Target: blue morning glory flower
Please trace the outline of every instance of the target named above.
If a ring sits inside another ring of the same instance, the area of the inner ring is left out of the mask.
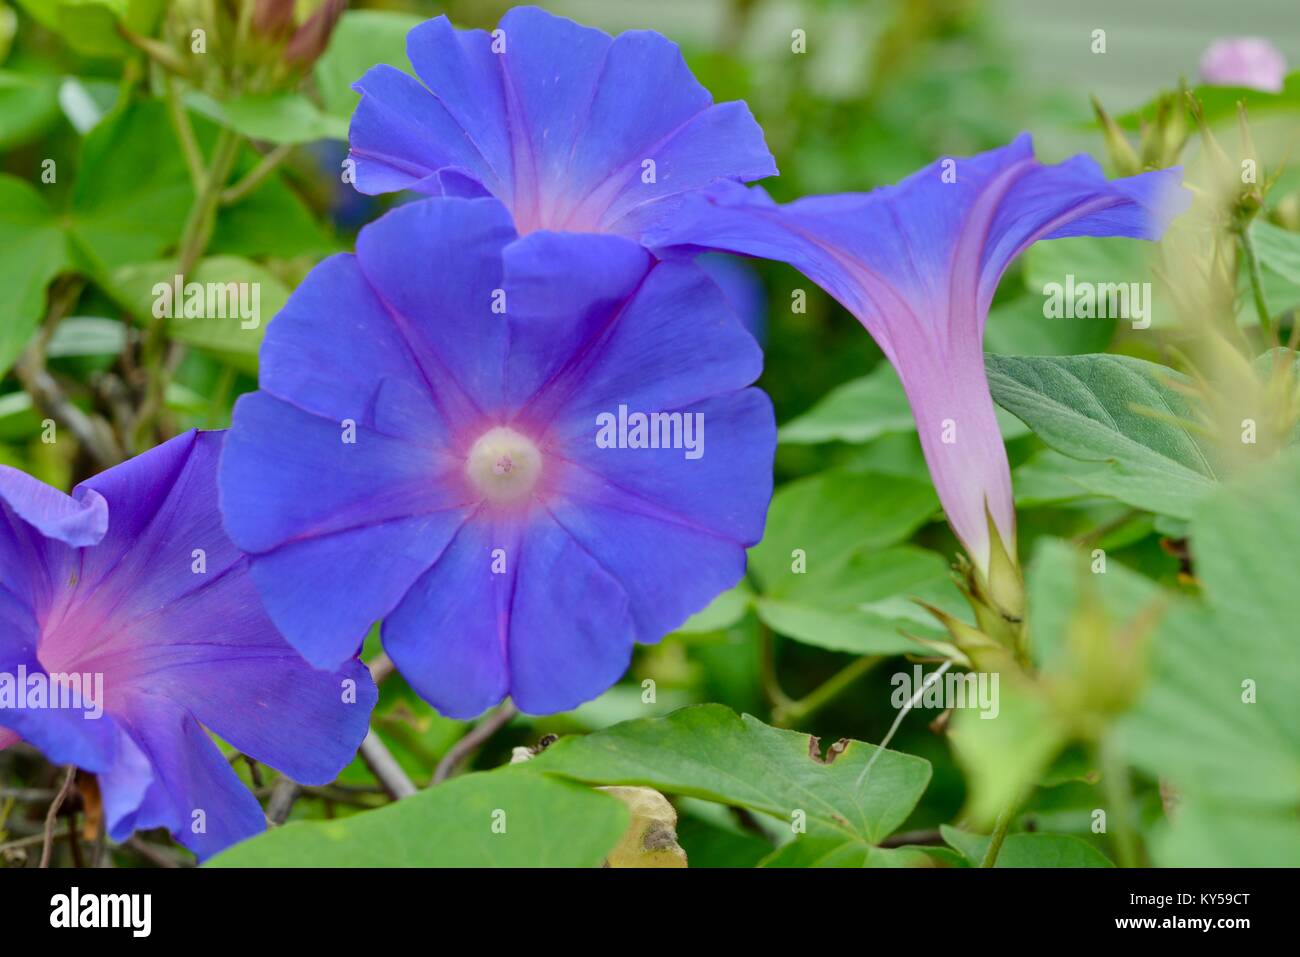
[[[216,469],[223,434],[190,432],[81,484],[69,497],[12,468],[0,467],[0,720],[2,744],[18,735],[56,763],[69,763],[97,774],[110,837],[121,842],[137,829],[164,827],[202,859],[265,828],[262,810],[204,729],[209,729],[240,751],[304,783],[329,783],[352,758],[365,734],[377,692],[364,665],[350,660],[334,671],[315,671],[285,643],[263,611],[243,557],[224,533],[216,506]]]
[[[251,558],[251,573],[270,615],[287,639],[317,666],[332,667],[354,654],[371,623],[383,618],[383,645],[411,686],[447,716],[471,717],[509,695],[527,713],[552,713],[594,698],[623,675],[635,642],[655,642],[743,576],[746,547],[760,539],[772,485],[775,427],[770,400],[749,385],[760,373],[762,354],[708,276],[693,263],[660,263],[636,242],[618,236],[541,232],[519,239],[508,210],[495,199],[436,198],[402,206],[361,230],[355,255],[335,255],[315,267],[268,329],[261,353],[261,391],[240,398],[220,469],[221,506],[230,536]]]
[[[777,174],[760,128],[743,102],[716,103],[692,75],[675,44],[653,31],[630,31],[616,38],[533,7],[508,11],[494,32],[454,30],[445,16],[420,24],[407,35],[407,53],[419,79],[386,65],[374,66],[354,86],[363,95],[351,123],[350,138],[358,190],[371,194],[407,189],[431,195],[497,197],[510,211],[520,236],[539,230],[613,233],[633,238],[670,215],[685,194],[720,180],[750,181]]]
[[[1093,159],[1080,155],[1054,166],[1038,163],[1028,134],[1007,146],[974,156],[939,160],[894,185],[866,193],[809,197],[778,206],[761,189],[723,183],[690,197],[677,214],[645,237],[656,248],[677,247],[682,254],[707,248],[789,262],[830,293],[867,329],[898,372],[916,420],[922,448],[950,524],[981,574],[988,571],[992,544],[989,518],[1015,561],[1015,518],[1009,467],[984,369],[982,340],[989,307],[1001,276],[1019,254],[1038,240],[1077,236],[1117,236],[1155,240],[1191,197],[1180,185],[1181,169],[1162,170],[1109,182]]]

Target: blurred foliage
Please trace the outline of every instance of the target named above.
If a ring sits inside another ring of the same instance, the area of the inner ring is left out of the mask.
[[[606,29],[651,26],[681,40],[690,66],[717,98],[748,100],[783,171],[767,188],[780,200],[889,184],[938,156],[992,149],[1027,128],[1048,144],[1081,143],[1106,163],[1184,162],[1198,205],[1158,252],[1127,240],[1064,240],[1035,246],[1001,283],[987,329],[991,379],[1014,471],[1036,672],[1002,681],[999,719],[920,712],[903,721],[887,752],[874,749],[897,718],[892,679],[946,633],[916,599],[956,617],[964,608],[949,566],[958,546],[942,520],[899,382],[861,327],[813,284],[781,264],[746,264],[761,284],[767,389],[781,425],[777,488],[765,540],[752,551],[749,578],[657,646],[640,648],[628,677],[604,696],[564,716],[515,718],[471,756],[472,773],[390,806],[360,758],[331,786],[300,795],[291,824],[222,857],[226,864],[599,864],[628,825],[624,806],[579,784],[652,786],[675,802],[678,836],[692,866],[978,865],[988,849],[987,831],[1008,801],[1023,802],[998,863],[1040,866],[1293,862],[1300,858],[1300,674],[1294,636],[1297,561],[1294,353],[1270,350],[1294,338],[1300,295],[1300,177],[1289,155],[1300,128],[1300,74],[1279,94],[1197,87],[1201,127],[1174,74],[1105,132],[1082,97],[1029,77],[1000,19],[975,0],[881,0],[872,3],[723,1],[699,5],[715,28],[679,31],[674,11],[643,3],[556,7]],[[83,441],[52,442],[19,358],[32,347],[75,406],[103,417],[126,455],[187,427],[225,428],[235,397],[256,387],[257,344],[285,296],[321,257],[351,248],[357,229],[395,201],[361,196],[340,180],[354,78],[378,61],[409,69],[402,43],[411,24],[443,11],[461,26],[492,27],[506,2],[354,2],[321,50],[306,32],[251,39],[239,5],[225,0],[21,0],[0,7],[0,460],[65,489],[101,467]],[[407,774],[424,786],[469,726],[439,717],[394,674],[384,684],[374,726]],[[253,328],[152,318],[149,290],[189,256],[197,278],[259,280],[263,322]],[[1111,320],[1046,320],[1042,292],[1068,272],[1083,280],[1152,281],[1157,301],[1150,330]],[[0,753],[0,786],[52,788],[58,772],[23,745]],[[0,802],[0,843],[38,833],[44,806]],[[1225,192],[1214,164],[1248,154],[1263,167],[1257,190]],[[185,56],[194,22],[210,29],[202,69],[172,77],[166,64]],[[505,806],[520,814],[505,845],[464,824]],[[504,768],[512,748],[576,732],[521,768]],[[226,197],[207,197],[193,166],[227,166]],[[271,800],[275,775],[230,755],[258,796]],[[1242,420],[1262,422],[1264,444],[1242,450]],[[167,369],[157,407],[140,422],[158,367]],[[293,29],[303,31],[319,4],[297,3]],[[1256,257],[1266,309],[1250,280],[1246,248]],[[791,29],[807,31],[810,53],[791,54]],[[1242,704],[1242,681],[1258,683],[1258,705]],[[1094,833],[1096,808],[1111,810],[1108,832]],[[122,847],[120,866],[153,860]],[[156,855],[183,854],[153,833]],[[221,38],[247,39],[230,58]]]

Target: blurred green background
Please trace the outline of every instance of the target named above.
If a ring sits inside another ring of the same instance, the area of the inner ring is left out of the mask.
[[[1200,54],[1218,36],[1251,34],[1269,37],[1293,65],[1300,62],[1300,20],[1294,0],[1150,2],[1127,0],[897,0],[793,2],[774,0],[559,0],[544,7],[611,32],[650,27],[679,42],[696,75],[720,99],[746,99],[764,129],[783,176],[764,185],[781,201],[812,193],[863,190],[890,183],[932,160],[992,148],[1029,129],[1047,162],[1082,150],[1106,159],[1088,95],[1118,117],[1196,75]],[[57,161],[58,180],[40,187],[48,218],[16,216],[17,186],[3,196],[15,205],[0,210],[0,259],[9,262],[0,293],[0,344],[15,354],[32,331],[30,280],[42,262],[26,260],[45,230],[70,229],[76,240],[70,256],[88,279],[48,350],[49,367],[81,404],[111,413],[122,353],[144,323],[142,293],[171,247],[187,207],[184,167],[158,102],[126,119],[114,113],[121,92],[149,78],[124,78],[120,57],[87,55],[32,20],[28,4],[0,3],[0,22],[14,26],[0,50],[0,172],[34,185],[47,158]],[[736,595],[657,646],[641,649],[625,682],[573,714],[513,722],[476,760],[481,768],[503,763],[514,745],[534,743],[543,732],[591,729],[694,702],[713,701],[824,737],[879,741],[897,714],[890,704],[889,667],[853,667],[855,635],[924,626],[921,613],[881,604],[871,622],[816,619],[781,637]],[[910,418],[887,383],[851,394],[846,405],[801,422],[830,392],[877,369],[881,353],[855,321],[798,273],[778,264],[728,264],[768,358],[763,379],[785,430],[777,462],[778,486],[834,468],[872,480],[847,487],[881,530],[872,547],[923,547],[946,558],[958,550],[934,502]],[[303,88],[323,139],[304,131],[275,177],[218,218],[206,268],[261,281],[266,314],[327,253],[351,248],[357,229],[395,200],[362,198],[337,181],[352,80],[377,59],[401,62],[401,30],[386,29],[354,11],[390,11],[418,19],[446,12],[458,26],[492,27],[509,4],[468,0],[446,4],[356,1]],[[1021,520],[1025,555],[1038,534],[1095,535],[1117,558],[1166,583],[1178,580],[1179,556],[1162,547],[1155,521],[1112,503],[1053,503],[1052,461],[1025,428],[1007,417],[1004,423],[1021,496],[1040,505]],[[167,395],[168,429],[226,427],[234,398],[256,387],[256,336],[173,329],[187,345]],[[1045,325],[1028,264],[1004,278],[989,326],[989,350],[1016,355],[1148,350],[1110,323]],[[66,488],[95,469],[75,445],[42,442],[41,417],[11,371],[0,382],[0,460]],[[440,719],[395,678],[384,685],[377,725],[412,777],[426,778],[466,726]],[[966,788],[945,742],[921,712],[905,722],[892,747],[930,759],[936,777],[904,830],[928,829],[959,814]],[[718,806],[685,801],[681,837],[694,863],[749,863],[771,849]],[[1086,774],[1039,794],[1028,823],[1086,836],[1096,793]],[[0,772],[39,782],[46,773],[22,753],[0,758]],[[915,588],[941,604],[956,598],[941,569]],[[216,135],[211,105],[187,100],[205,145]],[[784,514],[792,523],[813,506],[835,508],[806,495],[790,497]],[[1293,84],[1277,122],[1294,132],[1299,98]],[[1155,782],[1141,782],[1145,812],[1160,812]],[[807,33],[807,54],[791,54],[791,30]],[[1090,52],[1095,29],[1106,30],[1106,54]],[[842,686],[804,698],[849,667]],[[806,312],[790,308],[795,290],[807,291]],[[359,762],[343,783],[369,781]],[[644,681],[654,681],[655,702],[643,701]],[[295,814],[325,813],[304,801]],[[251,168],[258,158],[249,152],[236,168]],[[848,638],[817,641],[837,628]]]

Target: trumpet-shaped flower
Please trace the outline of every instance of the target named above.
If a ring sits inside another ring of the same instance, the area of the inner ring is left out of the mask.
[[[540,232],[518,240],[509,212],[495,199],[436,198],[402,206],[360,231],[355,255],[336,255],[315,267],[268,329],[261,353],[261,391],[240,398],[221,466],[221,505],[230,536],[251,556],[252,574],[272,618],[290,642],[318,666],[331,667],[352,655],[372,622],[383,618],[383,646],[411,685],[446,715],[471,717],[509,695],[527,713],[563,711],[602,692],[626,670],[634,641],[653,643],[742,577],[746,547],[759,539],[771,490],[775,429],[770,401],[748,385],[760,374],[761,352],[704,272],[690,262],[661,263],[635,242],[617,236]]]
[[[743,102],[716,103],[692,75],[675,44],[655,32],[632,31],[615,38],[532,7],[508,11],[494,32],[455,30],[444,16],[418,25],[407,36],[407,52],[419,80],[385,64],[369,70],[354,86],[363,96],[351,122],[350,139],[357,189],[369,194],[408,189],[432,195],[497,197],[511,211],[519,235],[539,230],[606,232],[638,239],[645,227],[670,215],[685,194],[719,180],[751,181],[777,173],[761,131]]]
[[[164,827],[202,859],[265,828],[263,811],[203,728],[207,727],[246,754],[304,783],[328,783],[350,761],[366,731],[377,692],[364,666],[353,660],[333,672],[313,670],[279,635],[261,608],[245,559],[224,533],[216,506],[216,470],[222,434],[188,433],[81,484],[71,498],[16,470],[0,467],[0,737],[20,736],[56,763],[71,763],[98,775],[109,835],[120,842],[136,829]]]
[[[863,324],[898,372],[913,411],[927,463],[949,521],[979,570],[988,572],[991,544],[989,516],[1014,560],[1015,520],[1008,463],[984,370],[982,340],[987,311],[1001,276],[1015,257],[1037,240],[1089,235],[1156,239],[1188,199],[1176,168],[1108,182],[1095,162],[1083,155],[1054,166],[1037,163],[1027,134],[1007,146],[968,158],[939,160],[895,185],[868,193],[811,197],[778,206],[763,191],[724,183],[690,199],[672,220],[646,235],[650,245],[717,249],[789,262],[825,289]]]

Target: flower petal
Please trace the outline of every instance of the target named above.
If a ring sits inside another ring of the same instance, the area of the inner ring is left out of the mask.
[[[71,764],[100,773],[112,766],[115,753],[115,725],[111,716],[89,717],[90,709],[14,707],[0,707],[0,728],[14,734],[42,752],[54,764]],[[7,647],[0,643],[0,674],[16,682],[21,666],[27,675],[45,675],[46,671],[30,647]]]
[[[649,265],[638,249],[614,237],[549,233],[526,237],[506,249],[506,277],[511,298],[509,379],[511,403],[526,408],[528,420],[545,425],[563,408],[565,420],[583,423],[579,429],[594,436],[595,417],[622,404],[639,411],[669,410],[750,385],[762,371],[762,351],[737,319],[717,285],[696,265],[678,262]]]
[[[713,104],[710,94],[694,79],[675,45],[659,34],[637,30],[615,38],[532,7],[507,12],[496,32],[454,31],[444,16],[417,26],[408,36],[408,56],[429,92],[421,98],[419,85],[389,69],[373,69],[356,86],[363,94],[350,135],[359,189],[371,193],[404,188],[448,194],[444,172],[477,182],[508,206],[521,233],[542,229],[616,233],[638,239],[642,228],[671,213],[679,196],[721,179],[753,180],[777,172],[758,125],[743,103]]]
[[[286,544],[253,557],[251,571],[268,614],[291,645],[316,667],[332,668],[355,656],[370,626],[396,608],[413,584],[434,564],[464,521],[464,511],[452,510],[375,524]]]
[[[460,530],[436,564],[410,589],[398,607],[383,620],[382,635],[384,648],[410,685],[445,716],[471,718],[499,702],[509,691],[506,649],[512,591],[518,572],[515,559],[518,531],[509,527],[495,528],[490,521],[470,520]],[[505,572],[493,573],[494,549],[502,549]]]
[[[568,465],[561,494],[581,502],[592,501],[688,527],[747,546],[760,540],[771,495],[776,432],[775,419],[770,399],[758,389],[748,389],[685,405],[682,412],[700,417],[704,426],[696,435],[698,449],[670,448],[599,447],[595,422],[565,419],[567,434],[561,451]]]
[[[154,772],[152,780],[134,815],[123,815],[113,838],[120,840],[129,835],[129,826],[141,830],[162,826],[202,861],[231,845],[266,830],[265,817],[259,803],[239,779],[230,764],[192,715],[165,698],[146,694],[133,695],[127,724],[140,751],[147,755]],[[109,779],[117,786],[127,786],[119,779]]]
[[[267,329],[260,357],[259,388],[304,410],[338,422],[348,419],[392,435],[382,422],[384,384],[402,383],[422,385],[420,368],[400,330],[362,272],[355,256],[340,253],[323,261],[308,274]],[[447,428],[429,394],[408,397],[419,406],[419,417],[426,425],[418,433],[431,441],[445,438]],[[356,348],[364,340],[365,348]]]
[[[656,512],[651,504],[637,512],[637,504],[605,487],[597,491],[594,481],[589,487],[591,495],[555,505],[552,511],[556,520],[588,554],[613,576],[627,594],[638,643],[655,643],[744,577],[746,549],[737,542]]]
[[[560,525],[548,516],[538,516],[531,524],[514,560],[519,567],[510,609],[508,650],[510,693],[515,704],[525,713],[546,714],[567,710],[598,696],[622,676],[631,660],[634,632],[627,594],[616,579]]]
[[[354,443],[345,443],[339,426],[260,392],[240,398],[221,464],[221,499],[227,528],[236,542],[251,554],[252,575],[268,613],[292,646],[318,667],[333,668],[354,655],[371,624],[392,610],[410,585],[435,561],[468,512],[458,499],[459,483],[441,481],[439,477],[459,468],[440,446],[398,439],[357,426]]]
[[[239,398],[219,474],[225,525],[237,545],[249,553],[262,553],[288,543],[460,507],[465,503],[438,477],[460,468],[441,447],[389,436],[357,424],[354,434],[337,422],[313,415],[260,391]]]
[[[399,207],[362,229],[357,240],[357,259],[362,272],[410,348],[436,405],[449,422],[496,410],[501,406],[501,372],[505,360],[506,332],[500,314],[492,312],[501,282],[501,249],[516,236],[505,209],[495,200],[432,199]]]
[[[554,390],[561,398],[590,362],[584,363],[599,346],[604,337],[616,326],[627,300],[634,295],[654,266],[654,260],[641,245],[620,237],[540,231],[512,243],[504,252],[505,283],[510,307],[506,316],[510,331],[506,399],[511,408],[527,407],[544,388],[562,377],[565,384]],[[542,415],[533,408],[528,417],[538,419]]]
[[[495,178],[440,101],[413,77],[393,67],[381,64],[370,69],[352,86],[362,96],[350,124],[351,157],[355,162],[355,184],[360,193],[373,194],[409,189],[441,196],[441,184],[436,174],[443,169],[461,170],[476,180],[494,182]]]
[[[108,525],[108,508],[101,495],[91,490],[82,490],[71,497],[12,467],[0,465],[0,509],[8,510],[43,536],[74,546],[94,545],[104,536]]]

